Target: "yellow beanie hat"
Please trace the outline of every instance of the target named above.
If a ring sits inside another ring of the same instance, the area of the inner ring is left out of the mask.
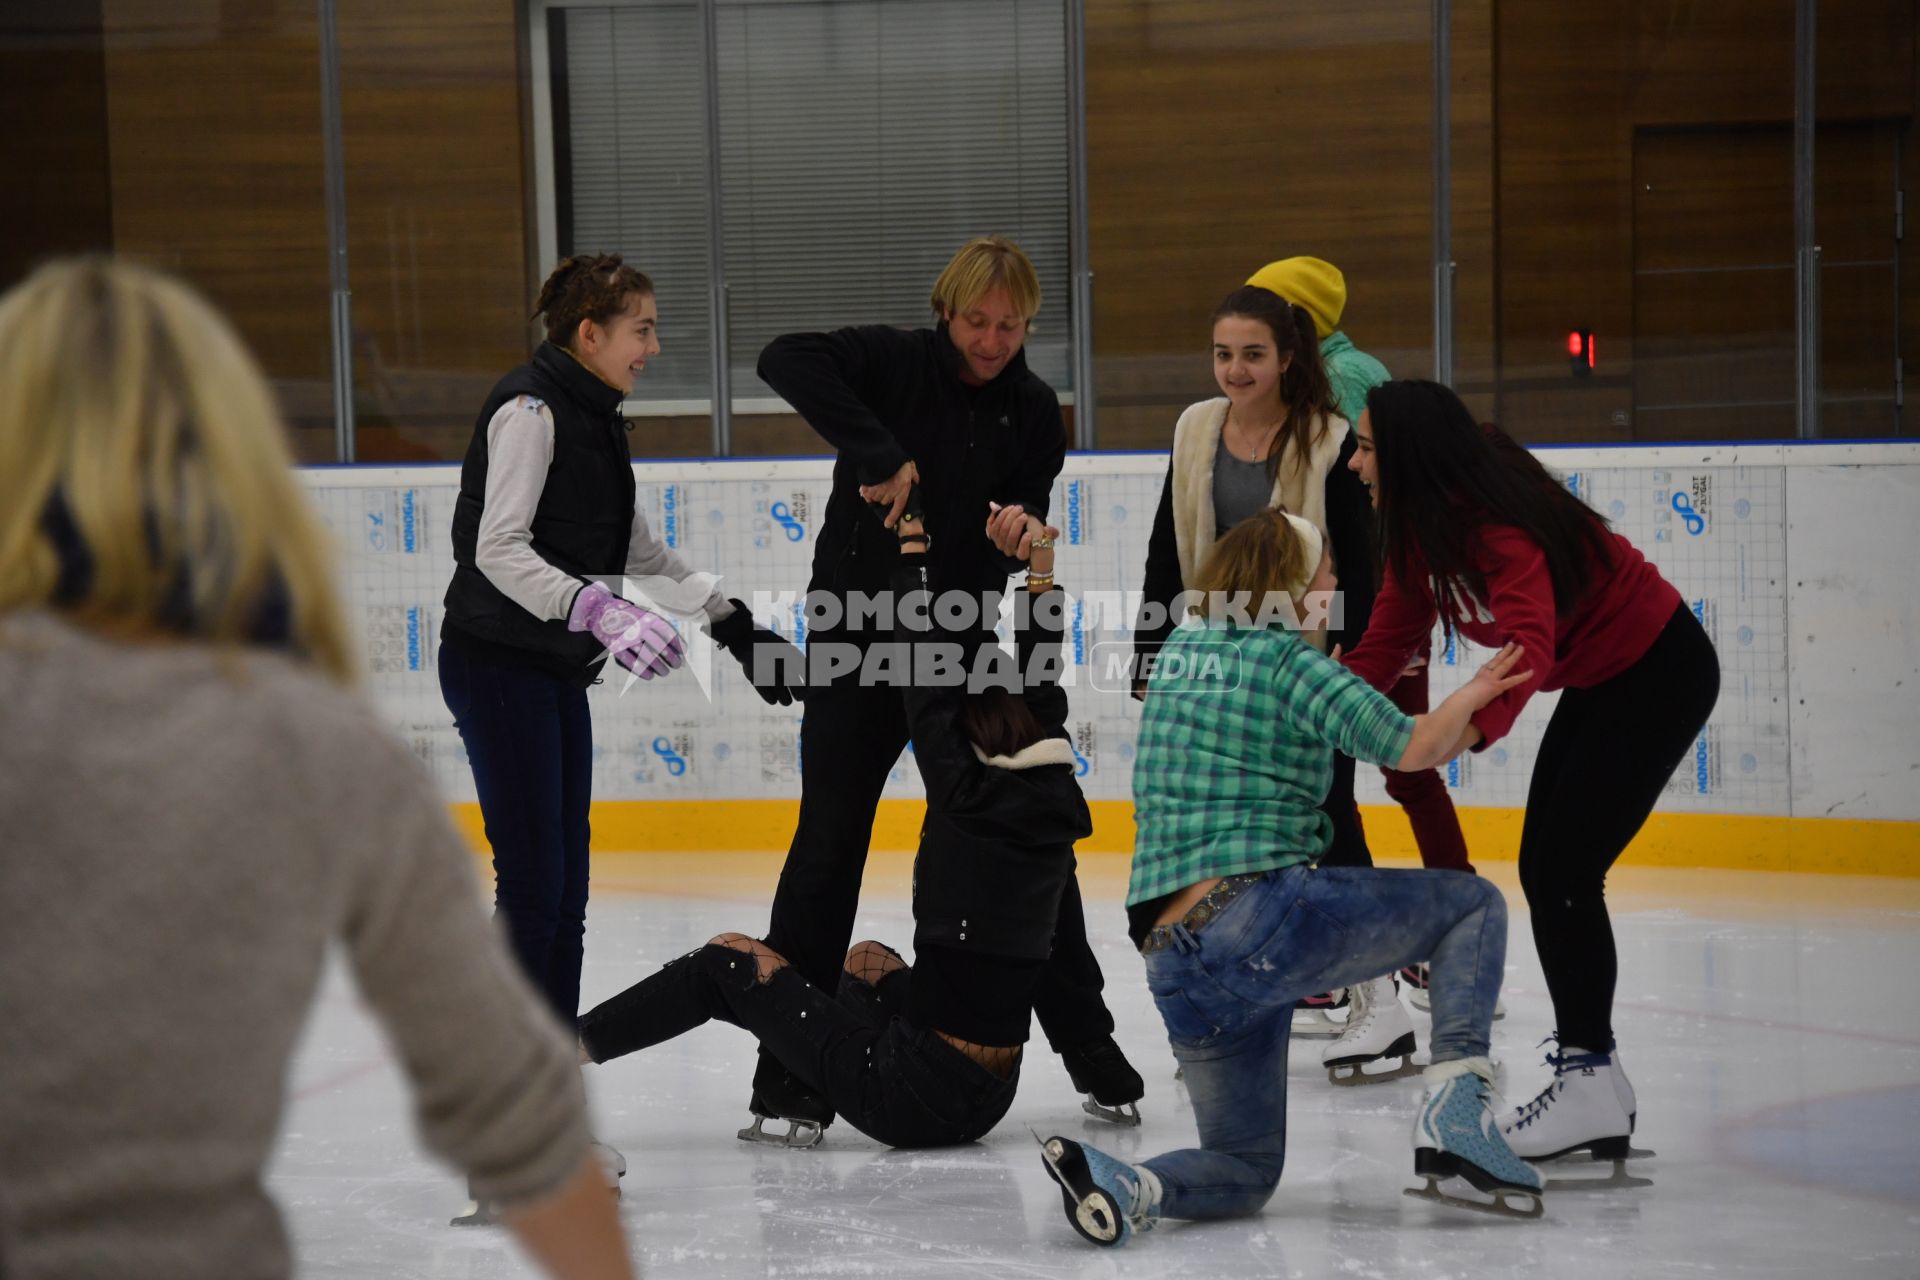
[[[1306,309],[1313,319],[1319,339],[1326,339],[1337,327],[1347,299],[1347,292],[1342,272],[1330,263],[1314,257],[1300,256],[1269,263],[1249,278],[1247,284],[1264,288]]]

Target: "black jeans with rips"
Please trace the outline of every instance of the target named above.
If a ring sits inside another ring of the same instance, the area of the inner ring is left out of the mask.
[[[711,943],[672,961],[654,974],[589,1011],[579,1020],[580,1040],[595,1062],[604,1062],[671,1039],[715,1018],[751,1032],[784,1069],[827,1100],[846,1122],[865,1135],[895,1148],[923,1148],[968,1143],[988,1132],[1008,1111],[1017,1088],[1018,1070],[1002,1080],[927,1029],[910,1023],[903,1015],[912,970],[900,968],[873,985],[843,972],[832,995],[788,964],[761,983],[753,954]]]

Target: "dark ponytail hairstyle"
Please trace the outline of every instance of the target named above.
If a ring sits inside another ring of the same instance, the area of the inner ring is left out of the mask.
[[[1488,600],[1485,576],[1471,561],[1481,527],[1492,524],[1517,527],[1544,550],[1558,614],[1567,615],[1586,594],[1597,571],[1612,566],[1613,552],[1607,521],[1573,494],[1526,449],[1497,427],[1479,424],[1453,390],[1428,380],[1397,380],[1374,387],[1366,397],[1377,473],[1379,525],[1387,570],[1402,581],[1412,580],[1416,555],[1430,575],[1440,616],[1450,636],[1457,617],[1472,612],[1470,603],[1459,598],[1462,583],[1479,602]]]
[[[533,317],[543,317],[547,341],[570,350],[582,319],[602,325],[625,312],[635,296],[655,296],[654,284],[644,273],[624,264],[620,255],[575,255],[560,262],[546,280],[539,293]]]
[[[1335,412],[1331,384],[1320,354],[1317,330],[1309,313],[1269,290],[1255,285],[1244,285],[1230,292],[1213,313],[1209,325],[1227,317],[1249,318],[1265,324],[1273,335],[1275,358],[1293,357],[1280,382],[1280,397],[1287,410],[1281,435],[1286,443],[1270,452],[1267,463],[1269,481],[1276,480],[1287,443],[1303,463],[1316,441],[1329,428],[1326,418]]]

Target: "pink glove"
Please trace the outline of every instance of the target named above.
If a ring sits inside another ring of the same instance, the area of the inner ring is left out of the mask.
[[[682,664],[685,645],[669,623],[658,615],[617,596],[601,583],[591,582],[581,589],[576,597],[567,623],[570,632],[590,631],[620,666],[646,680],[666,673]]]

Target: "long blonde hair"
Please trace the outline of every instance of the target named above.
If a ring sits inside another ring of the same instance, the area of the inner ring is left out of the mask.
[[[1322,559],[1323,540],[1317,528],[1303,518],[1271,506],[1236,524],[1216,542],[1197,572],[1190,589],[1204,594],[1206,616],[1220,618],[1235,596],[1241,597],[1254,614],[1266,609],[1271,595],[1285,595],[1298,611]]]
[[[52,262],[0,297],[0,612],[55,607],[79,625],[122,639],[180,636],[235,648],[246,644],[265,601],[284,603],[292,650],[331,677],[350,684],[357,670],[336,593],[330,537],[293,475],[283,422],[261,371],[227,321],[189,287],[158,272],[94,256]],[[56,508],[84,550],[90,573],[62,584],[62,558],[48,525]]]

